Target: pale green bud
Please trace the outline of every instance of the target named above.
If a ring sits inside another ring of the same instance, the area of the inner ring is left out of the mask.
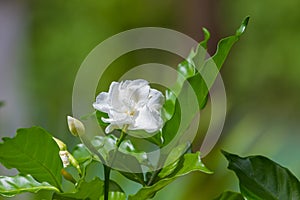
[[[67,119],[70,132],[75,136],[80,136],[84,134],[85,132],[85,128],[82,122],[75,118],[68,116]]]

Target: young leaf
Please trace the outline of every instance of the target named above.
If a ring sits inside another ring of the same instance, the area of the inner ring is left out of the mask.
[[[228,168],[234,171],[238,177],[240,182],[240,189],[243,196],[248,199],[266,199],[270,200],[287,199],[300,199],[300,184],[296,177],[287,169],[267,158],[262,156],[253,156],[242,158],[236,155],[228,153],[223,150],[223,153],[229,162]]]
[[[57,188],[61,190],[61,176],[62,162],[59,156],[59,148],[56,143],[48,132],[41,128],[37,127],[30,128],[17,129],[17,135],[13,138],[3,138],[4,143],[0,143],[0,152],[6,152],[0,154],[0,161],[5,167],[10,168],[15,168],[23,174],[29,174],[35,179],[39,182],[47,182]]]
[[[7,197],[11,197],[18,194],[25,192],[30,192],[35,193],[39,191],[40,190],[50,190],[58,192],[60,191],[55,187],[51,185],[46,182],[40,183],[35,180],[32,176],[28,175],[18,175],[12,177],[0,176],[0,194]]]
[[[144,187],[141,189],[134,195],[129,196],[129,200],[133,200],[148,199],[153,197],[156,193],[158,191],[162,189],[169,184],[178,178],[187,174],[194,171],[200,171],[206,173],[211,173],[204,165],[201,161],[200,158],[200,152],[196,152],[198,153],[192,153],[186,154],[182,157],[182,161],[178,162],[178,164],[176,169],[175,172],[172,166],[171,169],[170,173],[166,173],[167,169],[168,171],[168,167],[164,167],[165,172],[162,172],[166,175],[163,177],[155,183],[153,185]]]
[[[186,73],[179,72],[185,79],[185,81],[179,80],[179,86],[175,87],[177,88],[181,87],[180,93],[178,88],[175,92],[179,93],[178,98],[174,100],[174,95],[167,95],[172,97],[171,100],[166,99],[167,107],[164,107],[164,112],[169,114],[167,116],[172,116],[165,124],[162,131],[164,138],[164,146],[168,145],[170,141],[172,141],[175,136],[184,132],[190,123],[190,122],[198,111],[198,109],[195,109],[196,105],[192,102],[186,102],[191,93],[195,94],[197,99],[197,104],[201,110],[206,104],[208,93],[216,78],[218,73],[229,53],[229,52],[233,45],[240,37],[244,32],[249,21],[249,17],[244,19],[241,25],[238,29],[235,35],[222,39],[218,44],[216,53],[202,64],[204,58],[202,46],[206,46],[207,41],[210,36],[206,36],[205,42],[200,44],[196,53],[191,53],[187,60],[180,64],[179,71],[185,71]],[[187,127],[182,127],[178,130],[179,124],[183,124]],[[193,73],[191,66],[198,70]],[[181,114],[180,111],[186,112]],[[178,100],[181,100],[179,105]],[[183,106],[180,110],[180,105]],[[207,30],[206,34],[209,34]]]
[[[52,199],[53,200],[80,200],[84,199],[95,200],[99,200],[99,199],[103,194],[103,185],[104,185],[103,181],[98,178],[96,178],[91,181],[92,182],[86,182],[84,181],[80,183],[76,189],[76,191],[72,193],[54,193]]]
[[[204,37],[204,41],[200,42],[196,49],[196,51],[192,50],[191,51],[189,55],[185,60],[178,64],[177,71],[178,71],[178,75],[176,83],[174,87],[174,88],[166,90],[165,95],[165,103],[163,107],[163,116],[165,121],[170,120],[174,113],[175,109],[176,102],[176,98],[179,94],[182,89],[184,82],[189,78],[195,75],[196,73],[204,63],[205,57],[206,57],[207,43],[210,37],[210,33],[207,29],[203,28]]]
[[[224,192],[217,198],[213,200],[244,200],[243,196],[239,193],[228,191]]]

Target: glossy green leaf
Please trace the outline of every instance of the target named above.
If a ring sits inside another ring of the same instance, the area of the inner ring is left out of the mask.
[[[111,200],[126,200],[126,195],[124,193],[120,192],[109,192],[108,199]],[[100,200],[104,200],[104,196],[101,196]]]
[[[99,199],[103,194],[103,190],[104,182],[98,178],[96,178],[90,182],[84,182],[86,181],[81,182],[73,193],[54,193],[52,199],[53,200],[81,200],[85,199],[92,200],[99,200]]]
[[[173,172],[178,168],[179,162],[183,161],[181,160],[183,159],[177,159],[179,158],[186,153],[188,149],[190,146],[190,144],[181,144],[173,149],[167,157],[165,163],[165,165],[169,165],[162,169],[158,175],[161,178],[163,178],[167,176]]]
[[[164,139],[164,146],[168,145],[173,140],[176,135],[181,135],[188,127],[193,118],[199,110],[197,107],[202,108],[206,105],[207,98],[209,90],[213,84],[219,72],[233,45],[240,37],[245,30],[249,20],[248,16],[238,29],[235,35],[222,39],[218,44],[216,53],[210,58],[206,60],[202,66],[202,62],[205,57],[203,51],[203,46],[206,47],[207,40],[209,39],[209,34],[206,28],[206,35],[205,42],[199,45],[197,51],[190,54],[187,60],[179,65],[180,74],[184,77],[185,81],[180,79],[175,90],[175,94],[177,93],[180,95],[175,95],[178,97],[174,103],[174,95],[167,94],[167,96],[171,96],[171,100],[166,99],[168,104],[164,112],[169,114],[167,116],[172,116],[165,124],[162,132]],[[197,105],[186,96],[191,97],[191,94],[195,94],[197,99]],[[196,69],[193,74],[192,66]],[[184,124],[183,125],[179,130],[179,124]],[[172,103],[173,103],[174,107],[172,109]],[[180,109],[180,105],[183,107]]]
[[[169,167],[164,167],[161,173],[165,174],[156,182],[152,185],[150,186],[146,186],[141,189],[134,195],[129,196],[129,200],[135,200],[148,199],[153,197],[156,193],[158,191],[162,189],[169,184],[178,178],[194,171],[200,171],[206,173],[211,173],[211,171],[207,169],[201,161],[199,152],[195,153],[193,153],[185,154],[177,164],[176,170],[175,171],[173,166]],[[168,170],[170,170],[169,173],[168,172],[167,174]]]
[[[213,200],[244,200],[243,196],[239,193],[228,191],[225,192],[220,195],[220,196]]]
[[[35,180],[32,176],[28,175],[19,175],[11,177],[1,176],[0,177],[0,194],[4,196],[10,197],[24,192],[30,192],[35,193],[41,190],[46,190],[59,191],[57,188],[51,185],[46,182],[40,183]]]
[[[178,75],[176,83],[174,87],[165,91],[165,103],[163,107],[163,117],[165,121],[170,120],[175,112],[176,98],[179,94],[182,89],[184,82],[189,78],[195,75],[200,68],[204,63],[205,57],[206,55],[207,43],[210,37],[210,33],[207,29],[203,28],[204,37],[204,41],[200,42],[195,51],[193,50],[192,49],[189,55],[185,60],[178,64],[177,71],[178,71]]]
[[[0,161],[5,167],[10,168],[15,168],[23,174],[30,174],[35,179],[39,182],[47,182],[52,185],[59,189],[61,188],[61,182],[62,178],[61,176],[62,162],[59,156],[59,148],[48,132],[41,128],[37,127],[30,128],[17,129],[17,135],[13,138],[3,138],[4,142],[0,144],[0,152],[6,152],[0,154]]]
[[[287,169],[267,158],[262,156],[253,156],[242,158],[236,155],[227,153],[223,151],[223,153],[229,162],[228,168],[234,171],[239,179],[240,185],[240,189],[243,196],[248,199],[266,199],[270,200],[287,199],[300,199],[300,184],[296,177]]]

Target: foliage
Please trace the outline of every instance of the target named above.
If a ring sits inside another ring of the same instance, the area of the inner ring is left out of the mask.
[[[287,169],[267,158],[262,156],[251,156],[243,158],[233,154],[228,153],[223,150],[223,153],[229,162],[228,169],[233,170],[239,179],[239,184],[242,196],[246,199],[266,199],[270,200],[287,199],[300,199],[300,183],[298,179]],[[234,199],[241,199],[238,194],[228,193],[222,195],[219,199],[227,197]]]
[[[50,134],[41,128],[37,127],[29,128],[18,129],[16,137],[12,138],[3,138],[3,142],[0,146],[0,152],[5,152],[0,154],[0,160],[3,165],[8,168],[16,168],[20,173],[25,174],[29,174],[35,179],[40,182],[47,182],[55,187],[61,191],[61,175],[62,163],[59,156],[59,149],[57,145]]]
[[[3,143],[0,144],[0,152],[6,152],[0,156],[0,161],[6,168],[15,168],[21,173],[14,177],[0,177],[0,195],[11,196],[24,192],[36,192],[43,189],[54,191],[52,200],[65,200],[88,199],[94,200],[103,199],[118,199],[122,200],[127,198],[132,200],[152,198],[157,192],[178,178],[195,171],[206,173],[213,173],[205,167],[200,158],[200,152],[190,153],[191,141],[187,141],[182,145],[173,145],[158,158],[158,164],[151,161],[146,152],[140,149],[138,143],[146,140],[158,149],[165,147],[173,141],[175,137],[180,136],[189,126],[193,118],[199,110],[205,107],[209,90],[214,82],[219,71],[228,55],[230,50],[233,45],[245,31],[249,18],[247,17],[233,36],[222,39],[218,44],[216,53],[210,58],[206,58],[207,43],[211,34],[204,28],[204,39],[195,50],[192,50],[188,57],[178,65],[178,78],[174,87],[165,91],[166,101],[163,110],[165,125],[156,135],[145,139],[126,137],[126,130],[116,130],[105,136],[97,136],[91,141],[87,140],[83,124],[77,120],[71,120],[73,124],[70,129],[72,133],[79,133],[76,128],[81,127],[80,134],[74,134],[79,137],[84,144],[78,144],[70,154],[65,144],[52,136],[42,128],[36,127],[18,130],[15,138],[3,138]],[[110,180],[110,170],[119,171],[124,177],[141,185],[141,189],[135,194],[126,194],[118,184]],[[90,181],[86,181],[86,175],[90,165],[95,162],[101,162],[104,169],[104,180],[99,176]],[[62,177],[74,184],[72,191],[62,190]],[[101,119],[105,114],[97,111],[96,116],[101,127],[106,128],[109,124],[103,123]],[[196,100],[194,104],[185,96],[191,92],[196,94]],[[242,190],[242,195],[256,193],[245,186]],[[236,198],[240,195],[225,193],[220,199],[228,197]],[[66,169],[63,168],[61,158],[65,162],[71,166]],[[126,172],[119,169],[128,169]],[[203,76],[208,76],[207,81]],[[184,124],[180,128],[179,124]]]

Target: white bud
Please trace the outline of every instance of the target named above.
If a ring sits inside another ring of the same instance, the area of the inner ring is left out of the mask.
[[[80,136],[84,134],[85,132],[85,128],[82,122],[75,118],[68,116],[67,119],[70,132],[75,136]]]
[[[69,155],[68,151],[59,151],[59,154],[61,159],[63,163],[64,168],[67,167],[70,163],[69,159]]]

